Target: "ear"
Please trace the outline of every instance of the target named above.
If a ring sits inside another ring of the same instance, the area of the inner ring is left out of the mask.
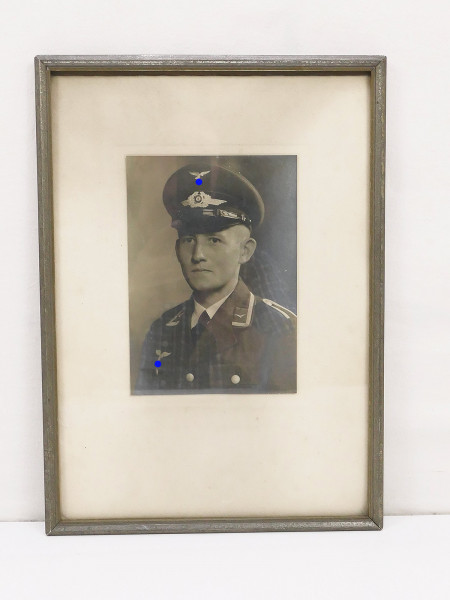
[[[252,238],[248,238],[242,245],[241,249],[241,253],[240,257],[239,264],[243,264],[248,262],[253,255],[256,249],[257,244],[256,240]]]
[[[179,252],[180,240],[178,237],[175,244],[175,250],[178,261],[180,262]]]

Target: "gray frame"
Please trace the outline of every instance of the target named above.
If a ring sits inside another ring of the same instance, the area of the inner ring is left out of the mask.
[[[37,130],[41,303],[42,355],[46,532],[50,535],[160,533],[231,532],[343,530],[378,530],[382,528],[383,512],[382,494],[383,486],[383,362],[384,290],[384,202],[386,59],[382,56],[256,56],[250,57],[212,56],[179,57],[147,56],[39,56],[35,58]],[[182,74],[187,75],[210,74],[251,76],[281,74],[369,74],[371,84],[371,170],[370,193],[371,208],[370,273],[370,370],[369,386],[370,410],[368,512],[366,517],[321,518],[183,519],[120,520],[116,519],[70,521],[61,519],[59,491],[57,358],[55,323],[55,287],[53,229],[51,114],[50,107],[50,78],[56,74]]]

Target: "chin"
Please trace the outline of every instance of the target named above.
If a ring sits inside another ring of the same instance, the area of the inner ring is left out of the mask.
[[[188,283],[191,288],[194,292],[211,292],[215,291],[215,288],[210,285],[204,284],[205,285],[200,284],[197,282],[189,282],[188,280]]]
[[[214,285],[208,278],[203,275],[197,276],[199,277],[194,277],[190,276],[187,281],[191,288],[196,291],[211,291],[215,289]]]

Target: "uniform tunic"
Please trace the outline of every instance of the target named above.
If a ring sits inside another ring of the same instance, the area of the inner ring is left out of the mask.
[[[255,393],[272,392],[287,393],[296,391],[296,318],[294,314],[272,301],[260,298],[251,293],[245,284],[240,279],[234,292],[229,296],[206,326],[199,324],[191,330],[191,319],[195,304],[192,298],[166,312],[153,323],[144,341],[140,369],[135,390],[136,394],[220,393]]]

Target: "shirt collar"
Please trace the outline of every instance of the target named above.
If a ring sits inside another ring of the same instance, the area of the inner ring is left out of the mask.
[[[233,292],[234,290],[228,294],[224,297],[206,309],[194,299],[194,310],[191,317],[191,329],[196,326],[199,320],[201,314],[206,310],[207,313],[210,319],[212,319],[218,310]]]

